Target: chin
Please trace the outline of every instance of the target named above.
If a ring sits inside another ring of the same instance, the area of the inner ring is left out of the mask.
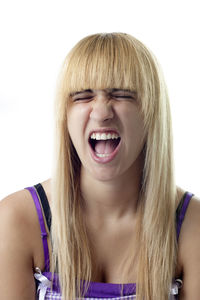
[[[112,181],[114,178],[113,176],[109,176],[104,174],[100,175],[93,176],[95,177],[93,178],[99,181],[106,182]]]
[[[96,180],[104,182],[107,182],[111,181],[115,179],[119,176],[118,172],[117,172],[113,170],[109,170],[106,168],[102,168],[102,170],[92,170],[90,173],[92,178],[94,178]]]

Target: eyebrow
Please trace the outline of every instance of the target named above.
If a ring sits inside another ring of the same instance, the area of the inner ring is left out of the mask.
[[[71,93],[70,96],[74,96],[82,93],[88,92],[92,93],[93,91],[91,89],[88,89],[84,90]]]
[[[115,92],[121,92],[119,91],[123,92],[127,92],[135,94],[137,94],[136,91],[132,91],[128,89],[123,89],[113,88],[111,89],[104,89],[106,90],[110,93]],[[74,92],[70,94],[70,96],[74,96],[80,94],[89,92],[90,93],[94,92],[94,90],[90,89],[85,89],[85,90]]]
[[[136,91],[133,91],[129,89],[120,89],[115,88],[111,89],[108,89],[108,91],[112,93],[113,92],[127,92],[131,93],[136,94]]]

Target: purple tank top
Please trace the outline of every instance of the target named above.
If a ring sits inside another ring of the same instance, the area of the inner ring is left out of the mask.
[[[52,275],[49,269],[50,265],[48,244],[47,239],[48,234],[45,226],[44,215],[44,211],[41,202],[42,200],[35,185],[34,187],[27,187],[26,189],[31,193],[37,212],[40,226],[41,230],[41,234],[43,245],[44,251],[45,265],[45,269],[43,273],[39,268],[36,268],[34,276],[38,284],[37,291],[37,299],[42,300],[50,299],[55,300],[62,300],[59,283],[58,274],[55,274],[53,281],[53,288],[51,291],[51,283]],[[98,300],[108,300],[108,298],[117,299],[135,299],[136,291],[136,283],[123,284],[123,297],[121,297],[121,284],[117,284],[97,282],[90,282],[89,287],[85,296],[85,299],[93,300],[94,298],[98,298]],[[186,192],[183,197],[180,203],[176,212],[177,236],[177,240],[178,240],[180,233],[181,228],[185,215],[188,206],[193,194]],[[170,293],[170,300],[177,299],[178,291],[182,284],[181,280],[177,279],[172,282]],[[45,196],[43,188],[41,187]]]

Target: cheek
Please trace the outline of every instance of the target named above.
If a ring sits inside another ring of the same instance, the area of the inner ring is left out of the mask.
[[[84,139],[85,127],[86,127],[89,114],[89,110],[87,106],[88,105],[81,104],[79,105],[74,105],[74,107],[71,107],[67,115],[67,123],[69,134],[73,143],[76,149],[82,142],[83,137]]]
[[[68,122],[68,126],[72,127],[76,125],[77,124],[81,124],[85,122],[89,117],[90,113],[89,105],[85,104],[76,104],[70,108],[67,115]]]
[[[70,111],[70,113],[68,113],[67,118],[67,125],[69,133],[70,136],[73,141],[73,138],[75,129],[74,122],[73,111]]]
[[[76,118],[74,113],[71,109],[70,113],[68,113],[67,118],[67,124],[69,135],[74,146],[76,148],[78,132],[77,133],[78,125],[76,121],[75,122]]]
[[[137,110],[129,110],[124,113],[124,121],[126,122],[127,132],[127,138],[131,140],[133,145],[134,145],[140,148],[143,144],[145,139],[145,134],[143,118]]]
[[[130,130],[136,129],[136,131],[143,132],[144,132],[144,124],[143,119],[139,111],[138,107],[130,105],[131,106],[127,106],[121,107],[121,108],[120,112],[122,117],[128,128],[132,129]]]

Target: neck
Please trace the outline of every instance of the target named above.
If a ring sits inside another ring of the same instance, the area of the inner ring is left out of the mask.
[[[131,218],[137,213],[137,209],[139,196],[142,173],[143,166],[143,162],[140,156],[131,168],[124,174],[118,177],[111,180],[101,181],[97,180],[88,173],[85,169],[81,168],[81,176],[80,180],[81,186],[81,191],[83,199],[84,205],[84,211],[87,217],[91,217],[97,221],[99,220],[104,221],[117,221],[122,218],[130,216]]]

